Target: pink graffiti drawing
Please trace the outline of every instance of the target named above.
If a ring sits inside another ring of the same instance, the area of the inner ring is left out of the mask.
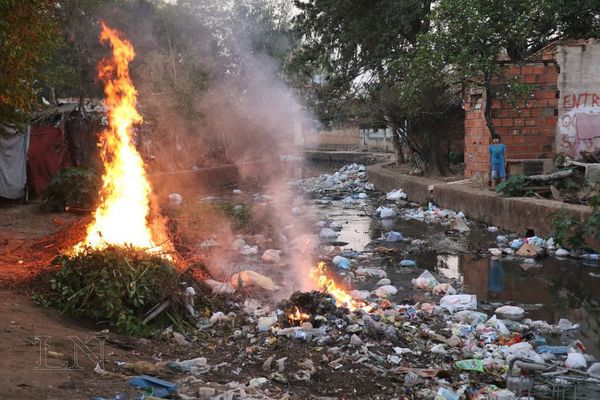
[[[595,148],[593,140],[600,137],[600,113],[595,113],[579,112],[581,113],[576,113],[572,120],[572,123],[575,128],[575,154],[578,154],[590,147]]]

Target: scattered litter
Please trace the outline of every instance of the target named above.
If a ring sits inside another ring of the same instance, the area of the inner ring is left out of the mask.
[[[231,278],[231,283],[234,288],[237,288],[242,285],[245,287],[251,287],[255,286],[266,290],[273,291],[279,288],[273,283],[272,279],[256,272],[252,271],[246,270],[233,275]]]
[[[455,295],[447,295],[443,297],[440,301],[440,306],[446,309],[451,312],[476,309],[477,305],[477,299],[475,295],[461,294]]]
[[[407,197],[406,193],[404,193],[402,189],[396,189],[398,190],[393,190],[388,193],[387,192],[386,199],[392,201],[405,200]]]
[[[495,311],[496,314],[515,317],[524,315],[525,311],[523,308],[514,306],[504,306],[497,308]]]
[[[346,270],[350,268],[351,263],[350,259],[340,256],[335,256],[332,260],[332,262],[337,268]]]
[[[379,215],[380,219],[390,219],[394,218],[398,215],[397,214],[393,209],[385,207],[381,206],[383,207],[380,207],[376,210]]]
[[[171,206],[179,206],[181,205],[183,201],[183,197],[178,193],[170,193],[168,197],[170,207]]]
[[[587,363],[583,354],[575,352],[571,353],[569,353],[565,362],[565,366],[568,368],[575,369],[584,369],[587,367]]]
[[[412,280],[413,285],[423,290],[429,291],[436,287],[439,283],[435,277],[428,271],[426,270],[417,278]]]
[[[319,236],[323,239],[337,239],[339,235],[337,232],[330,228],[324,228],[320,230]]]
[[[391,231],[387,233],[385,240],[388,242],[400,242],[404,240],[404,238],[402,234],[398,232],[394,231]]]
[[[177,391],[177,385],[171,382],[167,381],[157,378],[146,375],[140,375],[132,378],[128,381],[129,385],[149,392],[153,397],[164,398],[168,397]]]
[[[469,359],[465,360],[460,360],[455,363],[456,367],[462,370],[469,371],[484,372],[484,366],[481,360],[477,359]]]
[[[395,287],[391,285],[385,285],[377,288],[374,292],[375,295],[381,298],[386,298],[397,293],[398,289]]]
[[[263,254],[261,258],[262,261],[268,263],[279,263],[280,261],[280,257],[281,251],[279,250],[271,249],[267,249]]]
[[[416,267],[417,264],[415,260],[406,259],[401,261],[399,265],[402,267]]]
[[[450,226],[451,229],[456,231],[460,233],[468,232],[471,230],[470,229],[463,218],[456,218],[451,221]]]

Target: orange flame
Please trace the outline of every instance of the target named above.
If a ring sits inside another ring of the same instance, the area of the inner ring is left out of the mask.
[[[310,314],[303,312],[301,312],[295,305],[295,309],[294,313],[290,313],[288,316],[288,320],[292,323],[298,323],[298,325],[300,325],[305,321],[306,321],[310,318]]]
[[[327,271],[326,263],[320,261],[317,266],[310,270],[309,276],[316,281],[320,288],[330,294],[334,299],[338,307],[344,307],[352,311],[358,308],[364,307],[363,303],[354,299],[343,289],[337,286],[334,280],[330,278],[326,275]]]
[[[75,251],[88,247],[102,249],[109,245],[126,245],[151,251],[157,251],[148,222],[150,211],[149,196],[151,192],[151,186],[145,171],[143,160],[133,144],[133,125],[142,121],[142,116],[136,111],[137,93],[129,74],[129,62],[134,59],[135,53],[131,43],[122,37],[119,31],[110,28],[102,21],[101,43],[109,43],[112,48],[112,57],[102,60],[98,67],[98,76],[104,82],[105,102],[109,110],[108,114],[109,126],[102,133],[100,140],[102,148],[101,156],[104,164],[103,184],[100,193],[101,202],[94,214],[94,221],[87,229],[87,238],[75,247]]]

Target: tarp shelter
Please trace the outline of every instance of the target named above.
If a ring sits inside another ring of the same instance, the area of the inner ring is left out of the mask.
[[[44,126],[32,126],[31,128],[27,167],[29,189],[36,195],[41,195],[47,187],[54,176],[62,169],[71,165],[68,144],[62,130],[56,127]]]
[[[29,139],[29,127],[23,132],[19,132],[16,128],[0,126],[0,197],[11,199],[17,199],[22,198],[25,194],[26,183],[27,179],[26,168],[26,161]]]

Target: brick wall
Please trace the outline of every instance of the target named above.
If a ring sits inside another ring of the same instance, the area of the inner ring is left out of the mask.
[[[492,107],[492,114],[494,126],[507,148],[507,159],[536,159],[551,158],[555,155],[553,146],[558,112],[557,78],[559,70],[554,61],[545,61],[505,64],[503,81],[495,84],[493,88],[494,96]],[[485,181],[489,172],[489,157],[488,146],[491,141],[491,136],[485,122],[484,111],[486,102],[484,91],[473,88],[466,97],[465,110],[465,177],[478,177]],[[534,85],[526,99],[520,99],[512,105],[502,94],[507,92],[506,85],[516,77],[521,82]]]

